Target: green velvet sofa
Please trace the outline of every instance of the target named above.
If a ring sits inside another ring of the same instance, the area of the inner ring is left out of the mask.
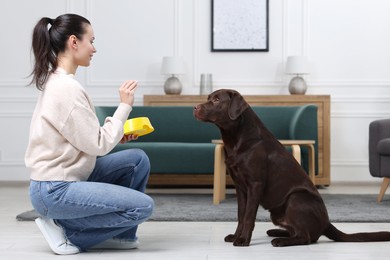
[[[112,152],[130,148],[139,148],[145,151],[149,157],[151,164],[151,174],[149,185],[188,186],[213,185],[214,157],[215,144],[211,140],[220,139],[219,129],[215,125],[198,121],[193,117],[193,108],[189,106],[135,106],[130,114],[130,118],[139,117],[148,117],[156,131],[141,137],[137,140],[117,145]],[[279,140],[315,140],[315,159],[317,168],[317,107],[313,105],[306,105],[302,106],[251,106],[267,127]],[[95,109],[101,125],[107,116],[112,116],[117,107],[105,106],[100,106]],[[308,165],[308,156],[306,148],[302,148],[302,165],[307,171]]]

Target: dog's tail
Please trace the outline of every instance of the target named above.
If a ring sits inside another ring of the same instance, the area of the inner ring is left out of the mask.
[[[390,232],[385,231],[375,232],[367,232],[348,234],[344,233],[336,228],[335,226],[330,223],[329,224],[329,225],[324,232],[323,235],[330,239],[335,241],[338,242],[371,242],[390,241]]]

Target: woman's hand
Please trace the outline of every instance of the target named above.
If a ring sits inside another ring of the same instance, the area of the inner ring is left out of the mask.
[[[129,134],[131,135],[124,135],[120,141],[121,144],[124,144],[125,143],[133,140],[137,140],[138,138],[138,136],[133,134]]]
[[[119,89],[120,101],[121,103],[125,103],[131,106],[133,106],[134,102],[134,94],[136,90],[138,82],[133,80],[128,80],[123,83]]]

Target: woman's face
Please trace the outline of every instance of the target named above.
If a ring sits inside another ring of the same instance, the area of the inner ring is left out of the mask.
[[[77,51],[75,55],[75,62],[80,66],[89,66],[93,55],[96,51],[95,47],[94,47],[93,43],[95,39],[94,33],[91,25],[87,24],[86,27],[86,32],[83,36],[82,39],[78,39]]]

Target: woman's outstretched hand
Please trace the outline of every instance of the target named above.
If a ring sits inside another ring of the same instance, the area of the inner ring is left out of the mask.
[[[134,102],[134,94],[137,88],[137,86],[138,82],[133,80],[128,80],[123,83],[119,89],[120,101],[121,103],[125,103],[131,106],[133,106]]]

